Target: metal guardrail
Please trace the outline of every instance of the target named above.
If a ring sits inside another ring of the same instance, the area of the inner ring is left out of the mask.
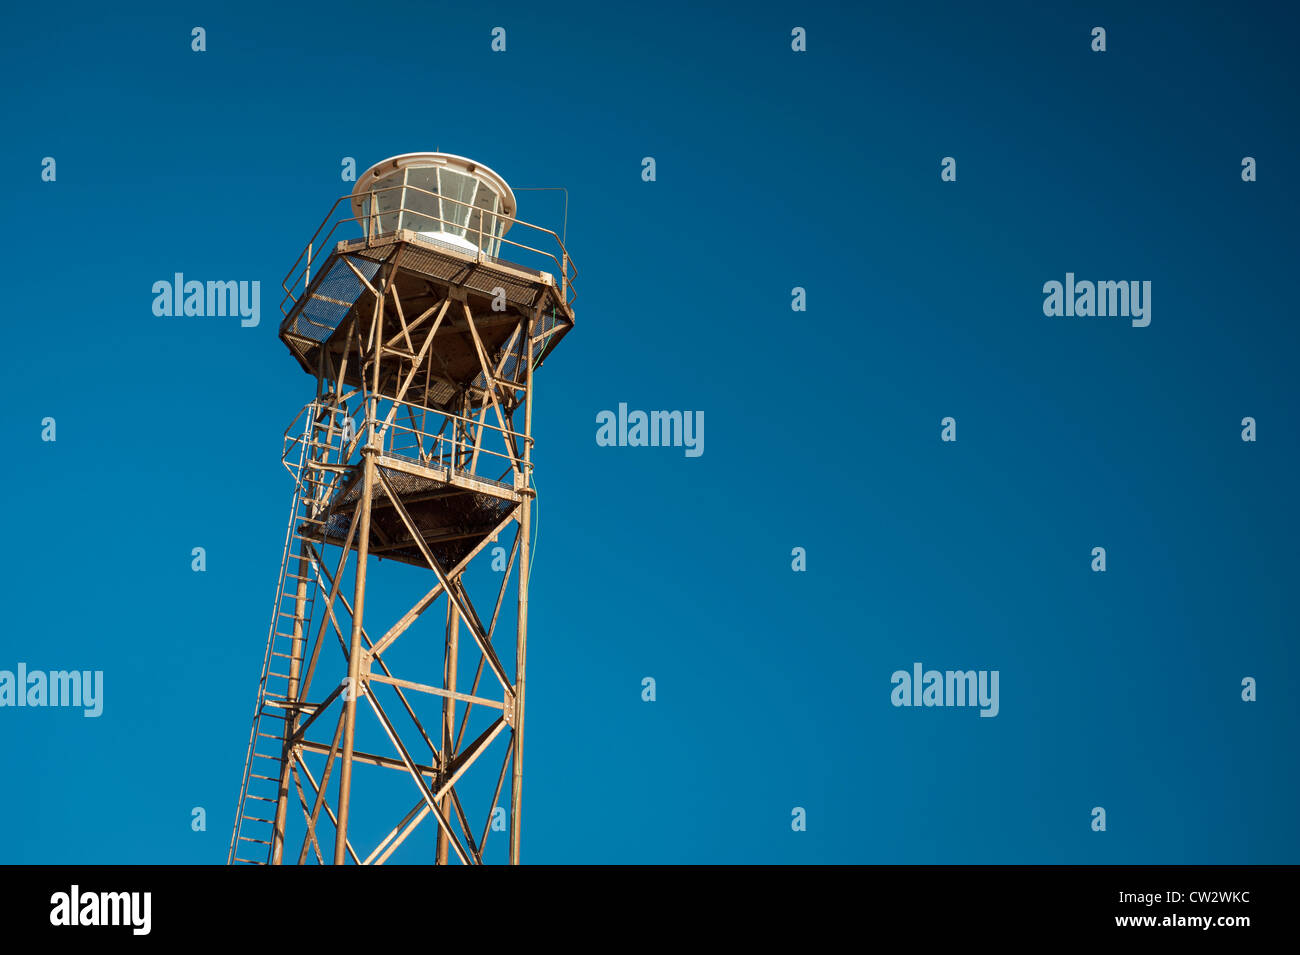
[[[294,479],[299,490],[307,490],[303,485],[303,473],[311,469],[313,463],[339,464],[346,460],[352,449],[349,445],[355,443],[355,435],[352,431],[351,420],[346,408],[333,406],[322,402],[312,401],[303,406],[283,432],[282,464]],[[339,447],[327,446],[317,440],[318,431],[337,434],[340,440]],[[331,451],[342,460],[328,461],[329,455],[321,450]]]
[[[481,420],[380,395],[375,397],[373,418],[367,418],[365,403],[351,413],[346,407],[313,401],[304,406],[285,430],[282,461],[303,493],[302,475],[316,458],[341,466],[351,461],[356,451],[368,443],[382,454],[404,457],[424,465],[484,478],[500,483],[516,466],[528,474],[532,462],[524,460],[523,449],[534,447],[535,439],[490,422],[486,413]],[[335,435],[328,454],[319,454],[318,432],[329,430]],[[481,464],[493,463],[504,469],[500,477],[480,472]],[[479,428],[484,429],[483,440],[477,442],[465,436],[477,434]]]
[[[517,466],[527,474],[532,463],[524,460],[523,449],[535,443],[533,438],[488,422],[485,416],[480,420],[380,396],[378,401],[387,408],[382,421],[376,421],[375,445],[382,452],[414,458],[418,463],[478,476],[479,458],[485,456],[505,468],[505,474]],[[467,439],[466,434],[476,434],[479,428],[484,429],[483,440],[476,442]],[[487,438],[493,438],[503,450],[488,447]]]
[[[340,236],[339,241],[348,238],[365,238],[369,243],[383,236],[394,234],[397,230],[380,231],[379,227],[389,220],[402,223],[406,214],[447,227],[455,234],[462,234],[467,242],[477,237],[478,261],[488,265],[497,263],[533,268],[526,263],[491,255],[484,251],[485,244],[500,251],[499,245],[504,244],[526,253],[542,264],[553,263],[565,302],[571,307],[576,299],[575,282],[577,270],[560,236],[552,230],[409,184],[400,184],[368,191],[368,211],[358,215],[335,217],[341,203],[349,203],[344,211],[350,211],[353,194],[344,195],[337,199],[282,281],[285,296],[281,303],[281,313],[287,316],[302,293],[310,284],[313,259],[327,258],[338,229],[348,223],[357,223],[360,234],[352,237]],[[443,204],[449,202],[469,209],[465,224],[433,215],[430,210],[406,207],[407,193],[423,195]],[[501,235],[494,234],[497,223],[509,223],[511,228],[524,228],[540,235],[538,240],[551,248],[537,248],[507,237],[503,226]],[[401,205],[390,209],[377,209],[376,197],[392,190],[402,190]],[[472,228],[467,224],[474,211],[480,212],[478,228]],[[549,266],[540,271],[551,271]]]

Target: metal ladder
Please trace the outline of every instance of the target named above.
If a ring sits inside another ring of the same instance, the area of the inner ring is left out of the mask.
[[[306,405],[286,430],[282,461],[294,479],[294,489],[273,610],[227,863],[268,864],[270,856],[276,807],[278,800],[285,728],[295,712],[289,705],[290,669],[303,663],[318,589],[315,561],[309,558],[308,574],[301,573],[301,560],[310,539],[302,531],[320,533],[328,519],[333,496],[341,478],[349,448],[341,423],[347,409],[312,402]],[[298,657],[293,656],[293,631],[297,626],[302,636]],[[298,589],[301,583],[305,589],[302,613],[298,613]],[[302,434],[294,434],[296,424],[306,416]]]

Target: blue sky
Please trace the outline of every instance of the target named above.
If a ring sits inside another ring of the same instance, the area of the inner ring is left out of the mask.
[[[435,148],[484,161],[514,186],[566,185],[569,246],[579,270],[576,328],[538,375],[536,475],[541,497],[531,611],[525,862],[1293,863],[1297,858],[1296,437],[1294,285],[1296,17],[1282,5],[1124,4],[753,4],[731,13],[683,5],[262,5],[93,7],[75,3],[14,9],[4,37],[6,336],[11,396],[0,405],[10,486],[0,669],[102,669],[105,713],[0,707],[0,862],[224,862],[291,486],[278,461],[281,432],[313,387],[275,336],[279,281],[345,184],[340,164]],[[999,670],[1001,711],[892,707],[890,675],[919,661],[929,668]],[[1045,317],[1042,284],[1066,276],[1152,282],[1152,323]],[[151,286],[174,275],[261,282],[262,322],[154,316]],[[595,415],[618,406],[705,412],[705,450],[597,447]],[[520,218],[559,226],[557,194],[520,191]],[[207,548],[207,573],[190,571],[192,547]],[[191,808],[207,808],[208,831],[191,831]],[[1107,548],[1107,572],[1089,570],[1094,546]],[[1107,29],[1107,52],[1090,50],[1092,27]],[[807,571],[791,571],[791,548],[807,548]],[[945,416],[957,419],[957,442],[939,440]],[[1240,440],[1244,416],[1257,419],[1258,441]],[[807,29],[807,52],[790,50],[794,26]],[[207,51],[190,50],[192,27],[206,28]],[[506,52],[489,49],[494,26],[507,29]],[[1257,159],[1258,181],[1241,181],[1244,156]],[[793,287],[807,289],[807,312],[791,311]],[[807,832],[791,831],[792,808],[807,810]],[[957,181],[939,179],[944,156],[956,158]],[[1106,832],[1090,829],[1094,806],[1107,809]],[[57,420],[57,442],[41,441],[43,418]],[[1258,701],[1241,701],[1246,676],[1258,680]],[[657,680],[656,702],[640,699],[644,676]],[[57,180],[41,181],[42,158],[57,160]]]

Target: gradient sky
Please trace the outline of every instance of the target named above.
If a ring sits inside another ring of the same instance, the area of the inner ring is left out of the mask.
[[[0,862],[224,862],[292,485],[278,461],[281,433],[313,388],[276,336],[279,281],[345,184],[339,165],[435,148],[480,159],[517,187],[562,184],[570,191],[567,238],[579,270],[576,327],[538,376],[535,457],[540,500],[531,604],[525,862],[839,862],[1252,863],[1297,861],[1296,439],[1296,104],[1295,11],[1283,4],[887,3],[872,6],[765,2],[717,13],[689,4],[134,5],[26,4],[9,11],[3,36],[5,334],[11,395],[0,406],[8,484],[0,668],[104,670],[105,712],[0,708]],[[937,669],[998,669],[1001,711],[892,707],[890,674],[918,662]],[[1065,277],[1152,281],[1152,323],[1044,317],[1041,287]],[[153,316],[151,286],[179,271],[194,279],[261,281],[262,322]],[[595,415],[618,407],[705,411],[705,452],[596,446]],[[558,195],[520,191],[520,218],[560,226]],[[1258,182],[1241,181],[1241,157],[1257,158]],[[190,571],[193,546],[207,548],[208,572]],[[792,27],[807,28],[808,52],[791,52]],[[1107,573],[1090,572],[1093,547],[1107,548]],[[191,27],[207,29],[207,52],[190,51]],[[958,441],[940,442],[942,417],[957,419]],[[1258,442],[1240,440],[1242,417],[1258,420]],[[943,156],[957,159],[957,182],[939,180]],[[1107,29],[1107,52],[1090,51],[1092,27]],[[1258,679],[1258,702],[1240,700],[1245,676]],[[1107,832],[1090,830],[1092,807],[1107,809]],[[807,572],[791,572],[793,547],[807,548]],[[791,311],[792,287],[807,289],[807,312]],[[41,442],[42,418],[57,419],[57,442]],[[489,49],[494,26],[507,29],[507,52]],[[658,701],[641,701],[642,677],[656,678]],[[207,832],[190,830],[194,806],[207,809]],[[807,809],[807,832],[791,831],[792,808]],[[42,157],[57,160],[57,181],[41,181]]]

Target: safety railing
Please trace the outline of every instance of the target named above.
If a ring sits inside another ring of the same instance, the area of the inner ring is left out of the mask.
[[[328,257],[337,241],[361,238],[371,242],[400,231],[458,235],[475,248],[460,250],[476,256],[478,261],[489,265],[497,263],[550,273],[557,277],[564,300],[571,308],[576,298],[575,284],[577,270],[560,236],[550,229],[409,184],[398,184],[368,191],[361,196],[368,200],[362,213],[338,217],[341,203],[349,203],[342,211],[351,211],[351,202],[359,197],[348,194],[337,199],[282,281],[285,296],[281,303],[281,313],[288,315],[294,304],[310,284],[313,262]],[[464,220],[453,220],[434,215],[431,208],[414,208],[406,204],[421,195],[432,201],[432,207],[442,211],[441,202],[467,208]],[[526,230],[548,248],[538,248],[505,235],[507,227]],[[380,208],[376,198],[396,190],[402,190],[397,206]],[[422,223],[436,223],[440,229],[407,228],[407,216]],[[511,247],[510,256],[518,255],[521,260],[487,253],[488,248],[500,253],[502,244]],[[350,223],[356,223],[359,235],[335,235]],[[475,212],[479,213],[476,226],[472,224]]]
[[[347,408],[314,401],[303,406],[284,431],[283,441],[282,464],[294,479],[300,490],[309,495],[312,490],[304,485],[304,474],[320,464],[335,465],[346,463],[356,443],[355,429]]]
[[[312,497],[320,493],[307,476],[313,465],[345,466],[359,460],[358,451],[368,444],[381,454],[404,458],[425,466],[472,476],[509,486],[514,484],[511,474],[516,468],[526,475],[531,471],[531,462],[525,458],[525,448],[531,449],[535,439],[489,421],[495,411],[488,407],[480,417],[468,417],[382,396],[375,396],[373,420],[366,416],[365,406],[358,407],[353,418],[346,407],[315,402],[307,403],[285,430],[283,462],[304,496]],[[330,490],[342,485],[337,475],[330,482]]]
[[[526,475],[532,467],[525,459],[525,448],[532,448],[533,438],[489,422],[493,410],[477,418],[469,418],[452,413],[379,396],[372,444],[382,453],[403,457],[423,465],[486,478],[495,482],[510,484],[509,475],[516,467]],[[360,424],[361,431],[367,431],[366,424]]]

